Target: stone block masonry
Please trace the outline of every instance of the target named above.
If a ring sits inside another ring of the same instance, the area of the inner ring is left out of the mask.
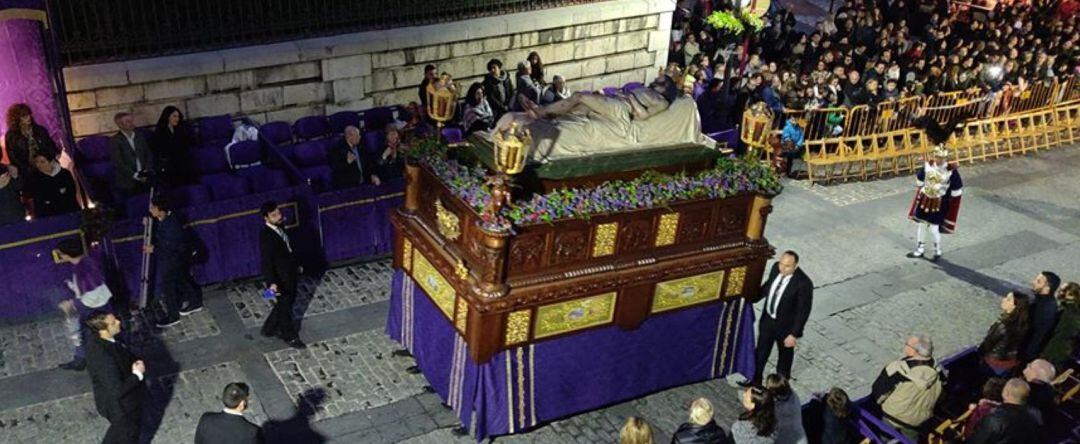
[[[509,73],[534,50],[545,63],[547,77],[563,75],[573,90],[591,90],[632,81],[646,81],[667,58],[666,38],[675,4],[674,0],[612,0],[603,2],[439,24],[351,34],[200,53],[65,68],[64,74],[75,137],[115,132],[112,117],[118,111],[134,112],[138,126],[153,125],[162,107],[176,105],[190,118],[226,114],[249,117],[259,123],[280,120],[289,121],[307,115],[403,104],[418,100],[417,89],[426,64],[435,64],[440,71],[453,74],[463,93],[471,83],[483,80],[488,59],[501,59]]]

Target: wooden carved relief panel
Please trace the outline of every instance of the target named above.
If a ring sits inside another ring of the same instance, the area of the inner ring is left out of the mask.
[[[700,209],[685,212],[680,221],[677,238],[679,243],[694,242],[702,241],[707,238],[709,234],[708,229],[711,216],[709,209]]]
[[[561,230],[556,232],[554,236],[553,247],[550,261],[552,265],[556,265],[583,260],[587,259],[588,238],[589,234],[586,228],[578,230]]]
[[[722,205],[718,209],[717,221],[714,234],[718,237],[740,236],[745,234],[747,219],[747,208],[744,202],[738,202],[734,205]]]
[[[637,251],[651,248],[650,240],[652,236],[652,223],[651,218],[630,221],[623,224],[619,227],[619,239],[617,243],[618,252],[623,253]]]
[[[515,272],[526,272],[538,270],[543,265],[541,262],[544,250],[546,237],[546,233],[537,233],[535,234],[527,234],[516,237],[511,243],[508,260],[509,260],[509,269]]]

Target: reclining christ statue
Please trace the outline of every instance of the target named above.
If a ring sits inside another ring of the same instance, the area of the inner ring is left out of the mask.
[[[524,112],[506,113],[497,123],[494,131],[505,131],[514,123],[530,131],[533,142],[529,156],[531,160],[544,163],[549,161],[654,148],[693,144],[712,148],[715,142],[701,133],[700,120],[694,100],[688,97],[675,98],[675,92],[669,89],[669,81],[657,81],[650,88],[642,87],[612,96],[577,92],[569,98],[544,106],[539,106],[525,98],[520,98]]]

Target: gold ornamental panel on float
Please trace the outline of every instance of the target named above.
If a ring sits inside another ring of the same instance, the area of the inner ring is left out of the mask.
[[[743,266],[731,269],[728,275],[727,284],[725,292],[725,297],[740,296],[743,294],[744,284],[747,268],[746,266]]]
[[[705,302],[719,299],[725,273],[724,269],[712,272],[657,283],[654,295],[651,312],[657,313]]]
[[[537,339],[574,331],[590,327],[611,323],[614,318],[616,291],[603,294],[542,306],[537,309],[537,318],[533,337]]]
[[[455,297],[456,293],[453,287],[449,283],[420,251],[414,249],[413,266],[413,277],[443,313],[448,320],[454,320]]]

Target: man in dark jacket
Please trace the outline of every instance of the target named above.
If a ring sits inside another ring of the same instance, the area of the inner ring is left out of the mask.
[[[356,187],[365,184],[372,184],[377,185],[381,184],[381,179],[377,173],[377,163],[364,147],[360,145],[361,138],[359,129],[354,126],[345,127],[343,138],[330,148],[327,156],[332,175],[331,179],[333,188],[338,189]]]
[[[146,370],[145,364],[134,356],[126,347],[117,342],[115,338],[121,328],[121,323],[114,315],[100,312],[92,315],[86,320],[86,325],[94,334],[87,347],[86,358],[88,371],[90,375],[96,409],[110,424],[103,441],[104,443],[135,444],[139,439],[142,408],[145,389],[143,381]]]
[[[151,161],[152,157],[147,136],[136,128],[132,114],[125,112],[115,114],[114,119],[119,131],[109,140],[110,156],[114,171],[113,186],[117,196],[117,204],[122,207],[127,198],[146,189],[149,173],[152,169]]]
[[[975,428],[972,437],[965,442],[971,444],[1021,444],[1042,442],[1042,433],[1040,421],[1026,405],[1029,392],[1029,385],[1021,379],[1013,378],[1008,381],[1002,393],[1003,403],[988,416],[979,421]]]
[[[758,327],[757,343],[755,348],[756,370],[751,382],[756,386],[760,385],[763,377],[764,369],[774,346],[778,348],[777,372],[786,378],[790,378],[795,349],[798,338],[802,337],[804,328],[811,312],[813,297],[813,284],[810,278],[798,267],[799,257],[794,251],[786,251],[773,266],[766,281],[761,287],[758,299],[753,302],[765,301]]]
[[[155,265],[159,294],[163,296],[166,309],[165,318],[157,323],[158,328],[169,327],[179,322],[180,318],[202,310],[203,305],[201,296],[190,272],[193,249],[191,236],[180,215],[173,213],[167,200],[159,196],[152,200],[149,211],[152,219],[156,221],[156,227],[153,233],[150,245],[144,247],[145,251],[156,258]]]
[[[514,97],[514,88],[509,75],[502,70],[503,64],[499,59],[491,59],[487,64],[488,73],[483,80],[484,93],[493,112],[495,122],[509,110]]]
[[[26,178],[23,190],[24,194],[32,198],[33,202],[34,215],[39,218],[76,212],[80,209],[76,196],[76,186],[73,176],[70,171],[61,167],[52,154],[47,152],[36,152],[32,159],[34,169]]]
[[[260,428],[243,417],[248,406],[249,398],[249,388],[247,384],[240,382],[235,382],[227,385],[224,390],[222,397],[224,407],[221,412],[208,412],[203,414],[199,421],[194,440],[195,444],[260,444],[264,442],[264,437]]]
[[[20,177],[18,168],[12,165],[0,163],[0,226],[12,224],[24,221],[25,211],[20,199],[20,195],[22,188],[22,181]]]
[[[285,223],[284,217],[275,202],[270,201],[263,204],[260,209],[260,213],[264,220],[264,225],[260,231],[259,243],[263,278],[267,288],[273,295],[274,304],[261,329],[261,334],[267,337],[278,336],[293,348],[303,349],[307,346],[300,340],[292,317],[293,307],[297,292],[299,267],[293,258],[293,247],[284,227]]]
[[[421,105],[426,112],[427,108],[427,103],[428,99],[427,88],[430,83],[435,81],[437,74],[437,67],[432,64],[427,64],[424,69],[424,77],[418,87],[418,94]]]
[[[1036,276],[1031,283],[1034,298],[1031,305],[1031,319],[1029,333],[1022,352],[1023,361],[1030,361],[1038,357],[1052,334],[1060,314],[1055,296],[1056,290],[1060,283],[1060,277],[1053,272],[1045,271]]]
[[[729,433],[715,423],[713,416],[714,412],[712,404],[705,398],[698,398],[693,401],[690,407],[689,421],[680,425],[671,440],[671,444],[734,444],[733,440]]]

